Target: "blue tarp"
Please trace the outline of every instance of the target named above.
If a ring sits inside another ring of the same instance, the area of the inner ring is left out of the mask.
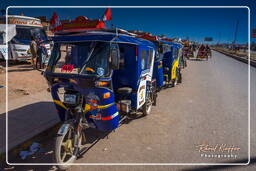
[[[116,36],[116,34],[111,33],[97,32],[99,33],[96,32],[92,33],[84,33],[69,35],[57,35],[53,37],[52,36],[53,41],[58,42],[76,42],[95,41],[108,41],[108,42],[113,40],[113,42],[122,43],[126,43],[131,44],[148,46],[154,48],[155,48],[155,45],[151,42],[147,40],[142,39],[129,36],[128,35],[118,34],[118,36]]]

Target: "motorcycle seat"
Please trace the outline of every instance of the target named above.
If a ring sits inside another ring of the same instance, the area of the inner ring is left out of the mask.
[[[131,94],[132,92],[132,88],[128,87],[120,87],[122,88],[118,88],[117,91],[118,94]]]

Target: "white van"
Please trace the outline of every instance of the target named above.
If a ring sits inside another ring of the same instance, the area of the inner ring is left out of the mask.
[[[50,46],[48,38],[45,32],[41,23],[41,20],[36,18],[24,16],[14,15],[8,15],[8,24],[12,24],[16,26],[16,35],[11,39],[9,44],[7,45],[11,46],[12,52],[12,59],[20,61],[25,61],[31,59],[30,46],[30,44],[32,37],[39,39],[44,41],[49,55],[50,55]],[[0,24],[5,24],[6,22],[6,16],[0,16]]]

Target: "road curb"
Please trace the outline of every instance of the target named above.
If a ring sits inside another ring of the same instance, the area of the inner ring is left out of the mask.
[[[8,158],[11,159],[15,158],[15,157],[19,156],[19,152],[24,150],[28,150],[29,146],[34,142],[38,142],[39,143],[55,136],[57,132],[61,125],[60,121],[59,123],[58,123],[47,129],[27,140],[21,143],[15,147],[9,150],[8,154]],[[1,155],[0,153],[0,163],[5,163],[6,161],[6,153],[2,153]]]
[[[234,55],[221,51],[222,50],[213,49],[213,50],[223,54],[230,57],[242,62],[248,64],[248,59],[247,59]],[[250,65],[254,67],[256,67],[256,61],[250,60]]]

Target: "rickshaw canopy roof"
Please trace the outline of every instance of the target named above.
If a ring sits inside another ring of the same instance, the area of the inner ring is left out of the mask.
[[[162,40],[160,40],[161,43],[166,44],[173,46],[177,48],[182,48],[183,46],[183,45],[179,43],[173,42]]]
[[[112,42],[121,43],[134,44],[140,46],[142,45],[152,47],[150,48],[155,48],[155,45],[151,42],[150,41],[138,38],[123,34],[118,34],[106,32],[83,32],[85,33],[71,34],[61,35],[57,35],[53,37],[52,38],[54,42],[77,42],[96,41],[101,41]]]

